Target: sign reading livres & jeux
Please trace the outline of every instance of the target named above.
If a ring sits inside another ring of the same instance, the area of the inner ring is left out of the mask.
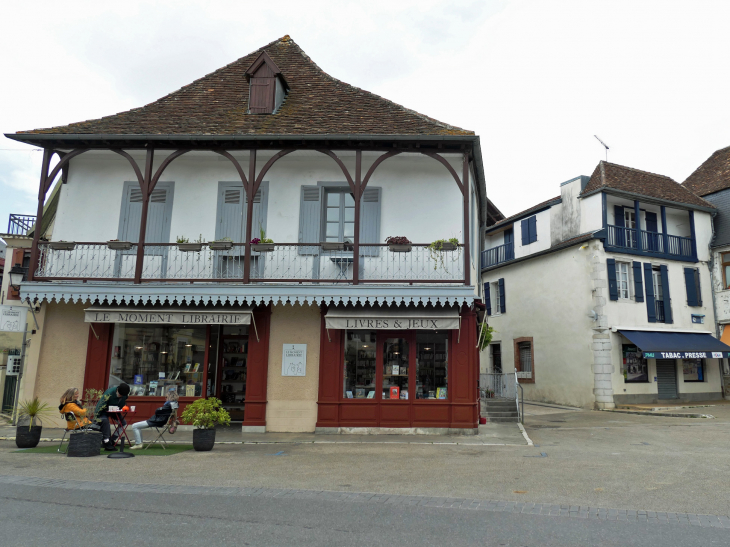
[[[172,310],[149,311],[143,310],[98,310],[90,309],[85,311],[85,322],[100,323],[162,324],[205,325],[221,324],[228,325],[249,325],[251,321],[251,311],[216,313],[207,313]]]

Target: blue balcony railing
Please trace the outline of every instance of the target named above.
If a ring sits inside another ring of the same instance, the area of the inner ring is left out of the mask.
[[[627,249],[638,250],[638,238],[640,238],[641,244],[641,251],[651,254],[651,253],[669,255],[688,259],[693,257],[693,251],[692,238],[683,237],[617,226],[609,225],[607,228],[607,239],[606,244],[611,247]]]
[[[664,300],[655,300],[655,311],[656,321],[661,323],[665,323],[665,319]]]
[[[486,268],[514,259],[514,243],[512,242],[482,251],[481,258],[481,267]]]
[[[36,221],[36,215],[30,215],[10,214],[9,217],[8,229],[7,233],[14,235],[26,235],[28,231],[32,229]]]

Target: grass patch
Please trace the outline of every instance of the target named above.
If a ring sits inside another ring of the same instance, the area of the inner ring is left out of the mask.
[[[185,451],[192,450],[192,444],[169,444],[165,450],[158,444],[146,449],[130,451],[136,456],[168,456],[180,453]],[[65,454],[57,453],[58,445],[59,444],[55,443],[51,446],[40,446],[30,449],[22,449],[13,451],[16,453],[57,454],[65,457]],[[104,456],[113,453],[102,450],[101,455]],[[125,452],[130,450],[125,448]],[[65,450],[65,442],[64,447]]]

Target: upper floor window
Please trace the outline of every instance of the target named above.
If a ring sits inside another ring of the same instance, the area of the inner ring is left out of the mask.
[[[730,253],[722,253],[722,263],[724,282],[724,288],[726,289],[730,288]]]
[[[278,67],[266,52],[262,52],[246,72],[245,76],[249,84],[249,103],[248,114],[270,114],[275,112],[281,105],[286,95],[287,85]]]
[[[528,218],[521,221],[522,243],[523,246],[528,245],[533,242],[537,241],[536,222],[536,215]]]
[[[325,205],[323,219],[323,236],[322,241],[333,242],[353,241],[354,237],[355,205],[354,199],[348,188],[330,189],[325,190]]]
[[[630,268],[628,263],[624,262],[616,262],[616,271],[617,283],[618,299],[630,299]]]

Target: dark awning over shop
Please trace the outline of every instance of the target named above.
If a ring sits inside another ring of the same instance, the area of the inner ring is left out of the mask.
[[[730,347],[709,334],[669,332],[659,332],[624,330],[617,331],[627,338],[641,350],[645,358],[668,359],[693,358],[717,358],[730,357]]]

